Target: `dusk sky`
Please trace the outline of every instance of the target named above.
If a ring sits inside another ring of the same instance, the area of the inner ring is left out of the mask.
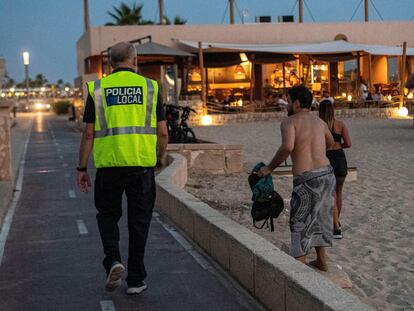
[[[17,81],[23,81],[24,73],[21,53],[26,50],[31,53],[30,66],[30,76],[34,77],[38,73],[43,73],[52,83],[61,78],[66,82],[73,83],[73,79],[77,76],[76,67],[76,42],[83,32],[83,0],[38,0],[34,1],[22,0],[0,0],[0,57],[5,58],[7,71],[11,77]],[[188,24],[221,24],[228,0],[164,0],[166,13],[169,18],[178,15],[188,20]],[[322,22],[349,21],[358,4],[362,0],[305,0],[316,22]],[[272,15],[272,19],[276,20],[278,15],[291,15],[295,0],[236,0],[237,7],[240,11],[244,8],[248,8],[249,14],[245,21],[249,23],[253,22],[256,15]],[[385,21],[404,20],[411,20],[414,15],[414,0],[371,0],[370,15],[370,20],[381,20],[372,4],[373,2]],[[89,0],[91,26],[97,26],[102,25],[111,20],[107,13],[113,5],[117,5],[123,1],[98,0]],[[136,2],[144,5],[143,14],[145,19],[156,19],[158,15],[157,10],[158,0],[142,0]],[[354,21],[363,21],[363,6],[361,6],[355,16]],[[305,6],[304,13],[305,22],[313,22],[311,15]],[[236,23],[241,22],[236,8]],[[228,24],[228,15],[223,22]],[[126,0],[127,5],[134,1]],[[294,14],[298,11],[296,6]]]

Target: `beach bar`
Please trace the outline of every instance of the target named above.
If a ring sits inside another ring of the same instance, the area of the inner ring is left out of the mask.
[[[267,111],[280,108],[280,100],[293,85],[303,83],[311,89],[317,99],[327,92],[340,104],[351,107],[361,105],[402,103],[401,97],[409,101],[414,97],[401,83],[414,71],[414,39],[410,34],[414,29],[413,23],[402,22],[364,23],[296,24],[290,23],[230,25],[118,26],[107,26],[91,28],[77,41],[78,69],[77,87],[85,87],[85,82],[98,78],[110,73],[107,50],[110,46],[119,41],[129,41],[136,44],[139,69],[141,73],[159,81],[163,87],[163,95],[166,102],[178,102],[179,98],[184,99],[201,97],[211,112]],[[361,99],[360,88],[363,82],[366,86],[371,97]],[[403,48],[404,41],[407,47]]]

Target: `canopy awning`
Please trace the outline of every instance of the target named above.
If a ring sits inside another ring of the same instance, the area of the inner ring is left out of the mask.
[[[140,44],[138,43],[134,44],[137,52],[137,55],[148,56],[172,56],[181,57],[194,56],[194,55],[185,51],[184,51],[160,44],[153,42],[145,42],[147,43]]]
[[[225,51],[233,52],[237,51],[242,52],[258,52],[282,54],[309,54],[313,55],[336,54],[340,54],[360,52],[365,52],[374,55],[399,56],[402,55],[402,46],[391,46],[375,45],[352,43],[341,40],[327,42],[299,44],[241,44],[221,43],[203,42],[202,47],[206,52]],[[193,49],[198,49],[198,42],[183,40],[179,40],[179,42]],[[407,48],[407,56],[414,56],[414,48]]]

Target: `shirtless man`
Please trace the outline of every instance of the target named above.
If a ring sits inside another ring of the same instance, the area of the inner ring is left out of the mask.
[[[332,245],[334,196],[335,188],[335,178],[325,151],[335,142],[325,122],[312,114],[310,110],[313,98],[311,93],[303,84],[292,88],[289,92],[288,117],[283,120],[281,124],[282,143],[269,165],[262,168],[258,175],[267,176],[290,156],[293,164],[293,187],[290,216],[291,242],[291,252],[293,257],[306,264],[306,256],[312,247],[316,248],[317,260],[308,264],[327,272],[326,256],[324,247]]]

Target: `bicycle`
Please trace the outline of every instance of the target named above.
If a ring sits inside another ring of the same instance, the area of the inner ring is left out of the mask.
[[[189,107],[182,107],[174,105],[165,104],[166,110],[167,125],[169,137],[169,143],[197,143],[198,141],[195,134],[192,129],[188,126],[187,121],[191,112],[196,113],[196,111]],[[179,110],[182,110],[181,118],[179,115]]]

